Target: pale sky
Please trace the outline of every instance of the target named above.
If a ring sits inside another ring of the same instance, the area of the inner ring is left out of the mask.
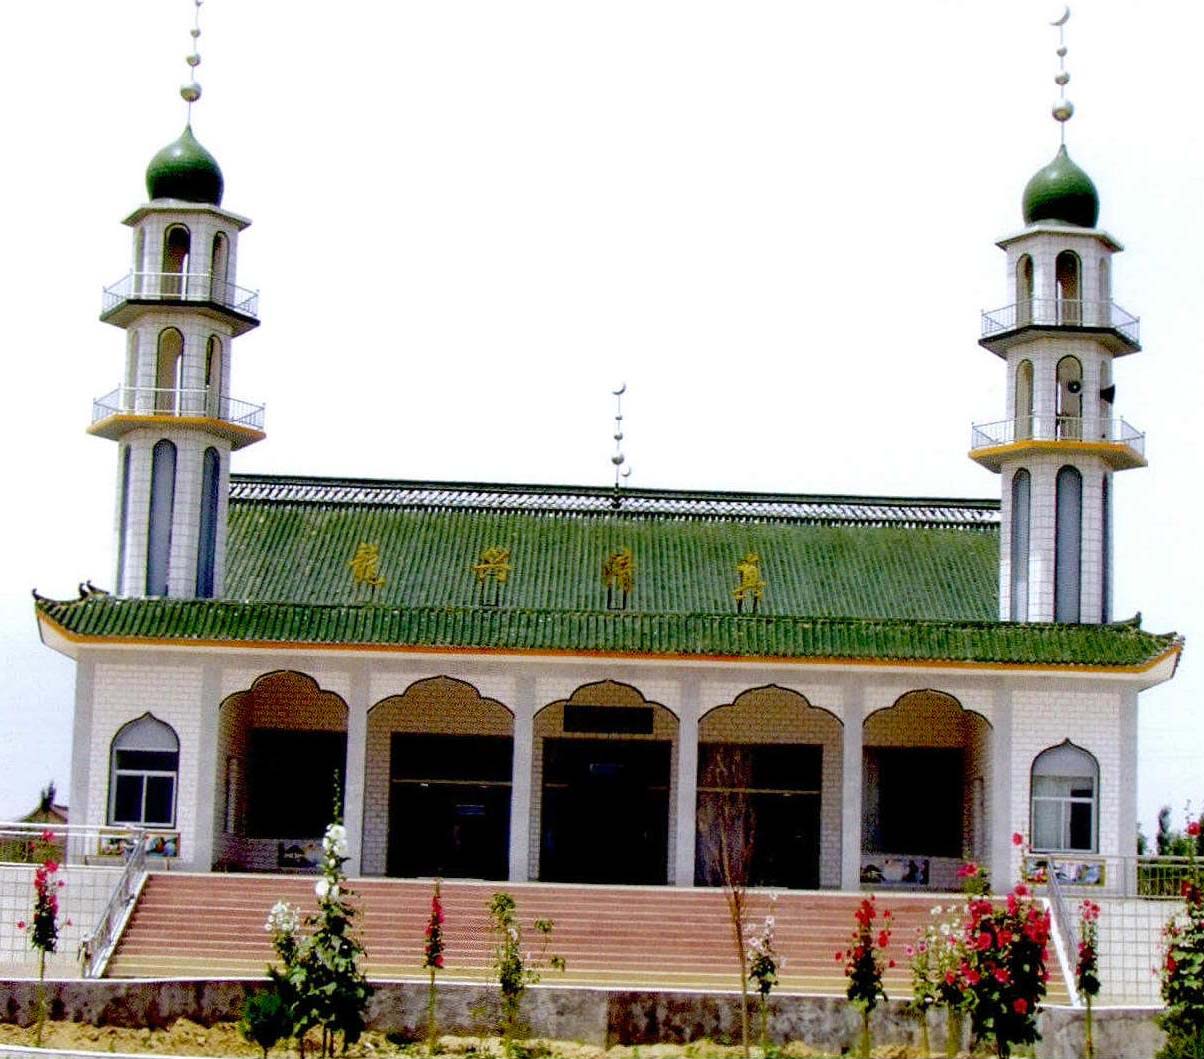
[[[996,240],[1020,229],[1020,191],[1055,152],[1056,4],[1039,0],[866,0],[856,5],[764,0],[479,0],[329,4],[207,0],[193,130],[224,167],[227,207],[254,220],[241,239],[238,283],[261,291],[261,329],[234,343],[231,396],[267,404],[267,440],[235,456],[234,470],[375,477],[603,484],[610,480],[612,388],[627,381],[626,430],[633,485],[911,496],[998,497],[998,478],[967,459],[971,422],[1004,418],[1003,363],[977,346],[979,312],[1011,301]],[[129,271],[130,241],[121,219],[143,200],[145,163],[183,128],[190,0],[45,1],[0,9],[0,126],[5,150],[6,236],[0,262],[10,384],[2,423],[10,480],[0,575],[3,676],[0,687],[0,818],[24,813],[51,777],[68,798],[73,664],[39,645],[29,591],[68,598],[82,579],[112,585],[116,445],[85,435],[92,400],[121,381],[124,333],[98,322],[101,289]],[[1204,137],[1199,119],[1199,5],[1080,0],[1067,27],[1071,152],[1100,188],[1102,225],[1127,247],[1113,269],[1116,302],[1142,318],[1143,352],[1118,362],[1116,413],[1147,432],[1150,467],[1117,476],[1114,613],[1189,639],[1176,680],[1141,697],[1139,811],[1149,833],[1159,804],[1204,803],[1199,757],[1204,746],[1200,462]]]

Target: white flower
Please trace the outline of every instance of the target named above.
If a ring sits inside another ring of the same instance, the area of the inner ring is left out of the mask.
[[[319,899],[337,899],[339,890],[337,883],[332,882],[325,877],[320,877],[315,885],[315,892]]]
[[[292,935],[300,928],[300,914],[297,908],[284,901],[277,901],[272,907],[264,927],[265,931],[275,934]]]
[[[340,824],[331,824],[327,828],[323,838],[323,848],[325,853],[340,858],[345,858],[348,850],[346,828]]]

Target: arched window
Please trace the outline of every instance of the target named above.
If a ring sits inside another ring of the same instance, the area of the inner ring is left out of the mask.
[[[214,235],[211,257],[211,300],[227,305],[231,303],[228,285],[228,239],[224,233],[220,232]]]
[[[1026,254],[1017,261],[1016,276],[1016,302],[1017,324],[1022,325],[1030,323],[1032,319],[1034,284],[1034,268],[1032,258]]]
[[[1058,361],[1056,372],[1056,418],[1058,438],[1082,438],[1082,364],[1075,356],[1065,356]]]
[[[189,268],[190,244],[190,234],[187,228],[181,225],[172,225],[165,231],[161,270],[162,274],[160,289],[163,297],[181,298],[186,296],[186,278]]]
[[[144,259],[145,251],[145,230],[140,227],[135,231],[133,255],[132,277],[133,283],[133,293],[137,296],[143,292],[146,266]]]
[[[1056,481],[1055,524],[1055,585],[1054,620],[1058,622],[1080,622],[1082,529],[1082,476],[1075,467],[1065,466],[1059,470]]]
[[[1015,388],[1015,439],[1026,439],[1032,437],[1033,429],[1033,363],[1026,359],[1017,366]]]
[[[138,384],[138,376],[140,349],[139,332],[131,330],[128,334],[126,369],[124,381],[124,391],[119,402],[119,406],[122,411],[134,411],[136,407],[135,402],[135,391]]]
[[[156,364],[155,397],[155,412],[171,414],[177,411],[181,388],[182,357],[184,341],[182,333],[174,328],[167,328],[159,334]]]
[[[197,598],[212,598],[215,590],[215,572],[219,500],[220,496],[220,457],[216,448],[210,447],[204,451],[203,465],[196,587]]]
[[[179,748],[179,738],[169,725],[147,713],[120,729],[112,743],[108,815],[108,823],[155,827],[173,827],[175,822]]]
[[[1039,851],[1097,853],[1099,767],[1094,756],[1067,740],[1042,752],[1035,758],[1031,773],[1031,830],[1033,849]]]
[[[1028,621],[1028,584],[1030,539],[1031,479],[1028,470],[1019,469],[1012,478],[1010,565],[1010,617],[1012,621]]]
[[[121,478],[119,508],[118,561],[116,594],[124,594],[124,578],[126,558],[130,500],[131,452],[128,444],[121,444]]]
[[[1110,281],[1110,263],[1106,257],[1101,257],[1098,262],[1098,299],[1102,303],[1101,310],[1105,318],[1102,322],[1106,325],[1110,322],[1109,304],[1111,300]]]
[[[213,418],[221,418],[222,364],[223,351],[221,339],[212,334],[208,340],[206,350],[205,375],[206,397],[206,415]]]
[[[1082,323],[1081,263],[1079,257],[1072,250],[1059,253],[1055,261],[1055,278],[1057,294],[1058,324],[1077,325]]]
[[[151,488],[148,527],[147,571],[146,592],[148,596],[168,596],[168,589],[177,453],[175,444],[165,439],[155,445],[152,454]]]

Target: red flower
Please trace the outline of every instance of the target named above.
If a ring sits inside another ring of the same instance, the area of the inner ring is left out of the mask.
[[[888,967],[893,969],[896,965],[896,961],[893,959],[888,959]]]
[[[1013,1009],[1017,1015],[1026,1015],[1028,1008],[1028,1003],[1026,999],[1022,997],[1017,997],[1013,1003]]]
[[[1024,839],[1022,834],[1018,832],[1014,832],[1012,836],[1012,842],[1013,846],[1018,847],[1022,846],[1024,843]]]
[[[991,936],[986,932],[982,932],[977,936],[975,948],[976,947],[978,951],[984,951],[990,948],[992,944]]]
[[[54,834],[51,830],[48,829],[43,831],[41,837],[43,842],[49,843],[53,842],[56,836]]]
[[[844,953],[841,951],[837,951],[835,954],[835,961],[840,962],[844,960]]]
[[[1166,969],[1169,974],[1175,974],[1178,965],[1173,955],[1168,953],[1166,960]]]
[[[18,930],[23,931],[26,929],[26,924],[24,920],[18,921],[16,925]]]
[[[885,930],[879,932],[877,940],[877,944],[879,948],[884,948],[888,946],[890,938],[890,933]]]
[[[1201,826],[1199,820],[1193,820],[1186,825],[1186,832],[1189,837],[1196,838],[1200,836],[1201,832]]]

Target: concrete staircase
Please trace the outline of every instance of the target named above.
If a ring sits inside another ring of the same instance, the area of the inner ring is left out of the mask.
[[[530,924],[539,917],[556,923],[549,950],[566,958],[567,973],[547,972],[544,982],[639,987],[738,989],[728,914],[722,890],[458,882],[443,882],[446,958],[443,980],[480,980],[489,976],[490,943],[486,905],[492,893],[502,889],[514,895],[524,930],[524,948],[539,951],[539,937]],[[314,877],[151,873],[108,968],[109,977],[261,977],[273,955],[264,924],[273,902],[284,899],[309,912],[315,908]],[[860,894],[788,891],[779,894],[775,910],[777,951],[785,958],[779,989],[842,996],[846,985],[834,953],[846,946]],[[352,882],[362,914],[360,925],[368,976],[378,979],[424,976],[421,961],[432,886],[428,881],[361,879]],[[890,953],[899,963],[887,975],[887,993],[904,998],[911,991],[905,950],[940,899],[931,895],[885,894],[878,897],[879,911],[892,910],[894,930]],[[749,898],[749,919],[757,932],[769,907],[769,891],[752,891]],[[1054,976],[1050,982],[1050,1002],[1065,1002],[1065,988]]]

